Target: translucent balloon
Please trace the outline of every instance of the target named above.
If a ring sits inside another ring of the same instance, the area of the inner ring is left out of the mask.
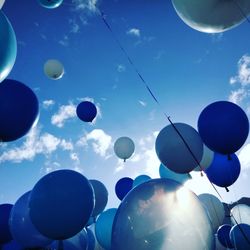
[[[140,249],[155,250],[164,250],[191,249],[189,250],[213,249],[214,243],[214,237],[209,219],[204,208],[199,201],[198,197],[179,183],[168,179],[153,179],[133,188],[121,203],[119,207],[113,224],[112,239],[112,250],[136,250]]]
[[[212,224],[213,231],[216,232],[219,226],[222,225],[225,216],[225,212],[224,207],[220,200],[218,198],[211,194],[209,194],[205,193],[207,194],[202,194],[198,196],[200,200],[207,212]]]
[[[44,247],[50,244],[53,240],[49,239],[42,235],[40,233],[34,226],[32,223],[30,218],[28,205],[29,205],[30,192],[27,192],[19,198],[12,208],[9,220],[9,226],[13,239],[21,245],[22,247],[27,248],[33,248]]]
[[[202,159],[200,163],[200,166],[198,166],[193,170],[195,171],[203,171],[207,169],[211,164],[213,160],[214,156],[214,152],[211,150],[204,144],[203,147],[203,154]],[[202,168],[202,170],[200,169]],[[200,167],[201,165],[201,168]]]
[[[92,185],[94,191],[95,203],[93,211],[91,217],[95,217],[96,216],[102,212],[106,206],[108,201],[108,192],[106,188],[103,183],[97,180],[89,180],[91,185]]]
[[[128,177],[124,177],[119,180],[118,181],[115,186],[115,192],[117,196],[120,200],[122,200],[132,188],[133,186],[133,179],[132,179]]]
[[[174,172],[170,170],[165,166],[162,164],[160,164],[159,170],[159,174],[161,178],[167,178],[178,182],[182,184],[184,184],[186,181],[191,179],[192,178],[190,174],[179,174]]]
[[[249,122],[247,116],[243,110],[237,105],[233,103],[226,101],[219,101],[211,104],[206,107],[201,113],[198,120],[198,130],[201,137],[204,143],[212,150],[219,153],[224,154],[231,154],[239,150],[246,140],[248,136],[249,128]],[[229,0],[224,3],[230,2]]]
[[[233,246],[231,242],[229,234],[232,227],[233,226],[226,224],[224,224],[218,228],[217,233],[217,237],[219,241],[224,247],[229,248],[233,248]]]
[[[111,247],[112,228],[115,215],[117,211],[117,209],[115,208],[111,208],[101,213],[97,220],[95,227],[95,232],[96,238],[100,245],[104,248],[109,250]],[[120,248],[115,248],[118,249]]]
[[[17,49],[17,45],[15,33],[8,19],[0,9],[0,34],[1,32],[0,41],[0,82],[1,82],[7,77],[11,70],[14,64],[16,59]]]
[[[230,238],[233,245],[235,249],[240,250],[245,250],[250,249],[250,225],[244,224],[239,224],[234,226],[233,226],[230,232]]]
[[[51,80],[56,80],[61,79],[64,73],[64,67],[60,61],[53,59],[49,59],[44,65],[44,72],[48,78],[53,79]]]
[[[63,0],[38,0],[39,4],[44,7],[46,8],[53,9],[58,7],[62,4]]]
[[[97,109],[95,105],[91,102],[87,101],[84,101],[77,105],[76,113],[79,119],[85,122],[92,122],[96,116],[97,114]]]
[[[151,179],[151,177],[147,175],[140,175],[136,177],[133,182],[133,187],[132,185],[133,188],[136,187],[136,186],[141,184]]]
[[[0,9],[1,9],[5,1],[6,0],[0,0]]]
[[[243,204],[239,204],[235,206],[231,209],[231,221],[233,224],[234,225],[238,223],[242,223],[250,225],[250,207],[247,205]]]
[[[203,143],[198,133],[195,129],[188,125],[183,123],[176,123],[173,125],[169,125],[163,128],[158,135],[156,139],[155,147],[157,155],[162,164],[166,166],[171,170],[177,173],[188,173],[194,169],[197,165],[197,161],[200,162],[202,158],[203,152]],[[187,149],[190,148],[191,152]]]
[[[135,148],[134,142],[128,137],[121,137],[117,139],[114,145],[114,151],[117,156],[125,161],[126,161],[126,159],[130,158],[134,152]]]
[[[37,182],[32,191],[30,197],[30,216],[33,224],[42,234],[52,239],[60,240],[72,237],[82,230],[88,221],[93,210],[94,204],[94,196],[92,187],[87,178],[75,171],[65,169],[52,172],[43,177]]]
[[[10,231],[9,229],[9,225],[8,223],[11,211],[11,210],[13,206],[12,204],[1,204],[0,207],[0,244],[4,244],[12,240],[12,236]]]
[[[238,25],[243,22],[250,13],[250,4],[248,0],[229,0],[225,1],[217,0],[171,0],[179,17],[188,25],[194,29],[202,32],[211,33],[215,33],[222,32],[237,26]]]

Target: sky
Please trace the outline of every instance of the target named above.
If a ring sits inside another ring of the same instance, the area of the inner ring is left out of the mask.
[[[72,169],[78,171],[88,178],[103,181],[109,192],[109,201],[107,207],[116,207],[120,204],[114,190],[116,182],[123,177],[133,178],[144,173],[154,178],[159,177],[159,164],[155,151],[155,140],[159,131],[169,124],[163,112],[171,116],[172,121],[186,123],[197,129],[197,122],[200,112],[210,103],[220,100],[229,100],[241,106],[249,117],[250,111],[249,87],[250,83],[250,46],[248,40],[250,33],[250,24],[246,21],[234,29],[219,34],[209,34],[196,31],[185,24],[176,13],[170,0],[64,0],[62,5],[55,9],[47,9],[39,5],[38,1],[32,0],[19,1],[15,0],[6,0],[2,10],[10,20],[17,38],[17,56],[15,64],[8,78],[18,80],[30,87],[36,94],[39,100],[40,114],[38,123],[27,135],[13,142],[2,143],[0,147],[0,203],[14,203],[24,193],[30,190],[41,177],[52,171],[59,169]],[[222,188],[218,188],[225,202],[234,202],[243,196],[250,197],[249,181],[250,175],[250,142],[249,138],[237,154],[240,160],[242,169],[239,179],[230,188],[229,194]],[[115,35],[123,46],[159,101],[160,107],[156,104],[138,77],[98,14],[95,6],[102,10]],[[125,163],[116,157],[113,150],[114,141],[121,136],[131,137],[135,144],[135,154]],[[98,109],[98,114],[93,124],[85,123],[78,119],[75,112],[76,106],[83,100],[89,100],[95,103]],[[60,79],[55,81],[46,77],[43,70],[44,63],[49,59],[56,59],[61,61],[65,69],[65,75]],[[193,179],[186,184],[197,194],[204,193],[215,193],[207,180],[199,174],[192,174]]]

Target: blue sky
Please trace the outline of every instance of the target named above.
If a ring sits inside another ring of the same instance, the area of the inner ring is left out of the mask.
[[[0,203],[13,203],[24,193],[30,190],[41,177],[51,171],[63,168],[75,169],[90,179],[97,179],[103,182],[109,190],[109,200],[108,207],[115,207],[120,203],[115,195],[114,186],[118,179],[125,176],[133,178],[140,174],[148,174],[152,177],[158,177],[159,162],[155,154],[154,145],[156,134],[168,123],[162,112],[169,114],[174,122],[184,122],[196,127],[198,117],[203,108],[212,102],[219,100],[230,100],[240,105],[249,116],[250,112],[249,90],[250,80],[250,48],[249,43],[250,25],[246,22],[231,30],[217,34],[208,34],[199,32],[188,27],[177,15],[170,1],[164,0],[151,1],[147,0],[111,0],[107,1],[91,0],[65,0],[61,6],[52,10],[43,8],[34,0],[17,1],[13,0],[6,0],[2,10],[8,17],[15,31],[18,44],[17,60],[8,78],[19,80],[33,89],[39,99],[40,107],[40,118],[36,127],[26,136],[14,142],[0,145]],[[223,189],[219,189],[226,202],[234,201],[243,196],[249,196],[250,160],[250,144],[249,139],[238,153],[243,168],[240,177],[227,194]],[[150,96],[96,12],[94,4],[104,11],[107,19],[119,39],[161,103],[162,110],[158,107]],[[129,136],[134,140],[136,148],[134,156],[124,164],[113,154],[113,143],[119,136]],[[98,106],[98,115],[94,124],[82,123],[75,115],[76,105],[82,100],[92,100]],[[48,59],[58,59],[64,64],[65,74],[60,80],[54,81],[49,79],[44,75],[43,66]],[[188,185],[197,193],[214,192],[204,177],[195,174]]]

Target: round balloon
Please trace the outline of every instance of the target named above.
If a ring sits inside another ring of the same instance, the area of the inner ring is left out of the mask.
[[[19,198],[12,208],[9,220],[9,225],[10,231],[14,240],[20,244],[23,248],[32,248],[45,247],[50,244],[52,240],[47,238],[38,232],[39,231],[35,228],[30,219],[28,204],[29,205],[30,192],[27,192]]]
[[[231,211],[231,221],[233,225],[241,223],[248,224],[250,225],[250,206],[243,204],[238,204],[232,208]]]
[[[48,78],[53,79],[51,80],[56,80],[61,79],[64,73],[64,67],[60,61],[53,59],[49,59],[44,65],[44,72]]]
[[[18,139],[23,136],[28,132],[35,122],[37,118],[39,110],[39,106],[37,98],[33,91],[28,87],[20,82],[14,80],[6,79],[0,85],[0,121],[1,119],[0,128],[0,141],[6,142],[11,141]]]
[[[200,200],[207,212],[212,224],[213,231],[216,233],[217,230],[220,225],[222,225],[223,221],[225,217],[225,212],[224,207],[220,200],[216,197],[214,195],[205,193],[198,196]]]
[[[138,185],[139,185],[151,179],[151,177],[147,175],[140,175],[136,177],[133,181],[133,187],[132,185],[133,188],[137,186]]]
[[[240,250],[245,250],[250,249],[250,225],[241,223],[243,224],[238,224],[233,226],[230,232],[230,238],[233,245],[235,249]]]
[[[106,188],[103,183],[97,180],[89,180],[91,185],[92,185],[94,191],[95,203],[93,211],[91,216],[94,217],[101,213],[104,209],[106,207],[108,200],[108,192]]]
[[[237,105],[231,102],[225,101],[219,101],[211,104],[206,107],[201,113],[198,120],[198,130],[203,141],[210,149],[216,152],[223,154],[231,154],[239,150],[246,140],[248,136],[249,128],[249,122],[247,117],[244,111]]]
[[[11,70],[15,62],[16,58],[17,50],[17,46],[16,37],[13,29],[8,19],[0,9],[0,34],[1,32],[0,41],[0,82],[1,82],[7,77]],[[1,8],[4,2],[5,1],[1,1],[0,4],[0,8]]]
[[[10,231],[9,228],[9,219],[12,207],[14,206],[10,204],[1,204],[0,207],[0,244],[4,244],[12,240],[12,236]]]
[[[87,178],[75,171],[65,169],[52,172],[43,177],[37,182],[32,191],[30,197],[30,217],[35,227],[44,235],[49,238],[60,240],[72,237],[82,230],[90,218],[94,205],[94,196],[92,187]]]
[[[150,250],[163,249],[171,250],[182,249],[198,250],[205,249],[213,249],[214,241],[214,237],[209,219],[204,209],[196,195],[187,189],[179,183],[169,179],[152,179],[134,188],[125,198],[121,203],[116,214],[113,225],[112,236],[112,250],[131,250],[146,249]]]
[[[125,162],[126,160],[126,159],[130,158],[134,152],[135,148],[135,146],[133,140],[128,137],[121,137],[117,139],[114,145],[114,151],[118,158],[123,159]]]
[[[117,196],[120,200],[122,200],[132,188],[133,186],[133,179],[132,179],[128,177],[124,177],[119,180],[118,181],[115,186],[115,192]]]
[[[162,164],[160,164],[159,170],[159,174],[161,178],[167,178],[178,182],[182,184],[183,184],[188,180],[192,179],[191,175],[189,174],[179,174],[174,172],[170,170],[165,166]]]
[[[0,9],[1,9],[5,1],[6,0],[0,0]]]
[[[62,4],[63,0],[38,0],[39,4],[43,7],[51,9],[57,8],[58,7]]]
[[[100,245],[105,249],[111,249],[111,245],[112,229],[114,218],[117,211],[117,209],[115,208],[111,208],[101,213],[97,220],[95,227],[95,232],[96,238]],[[118,249],[120,248],[115,248]]]
[[[95,105],[92,102],[88,101],[84,101],[77,105],[76,113],[79,119],[85,122],[92,122],[95,118],[97,114],[97,109]]]
[[[206,145],[203,145],[203,154],[202,159],[200,163],[200,166],[198,166],[193,170],[196,171],[205,171],[211,164],[213,160],[214,156],[214,152],[209,149]]]
[[[231,242],[229,234],[232,227],[233,226],[226,224],[224,224],[218,228],[217,233],[217,237],[219,241],[224,247],[229,248],[233,248],[233,246]]]
[[[233,0],[226,1],[216,0],[205,0],[201,1],[197,0],[172,0],[175,9],[180,18],[188,25],[194,29],[203,32],[210,33],[214,33],[223,32],[232,28],[238,25],[243,22],[250,13],[250,4],[248,0],[239,0],[236,2]]]
[[[231,154],[229,160],[228,156],[217,153],[216,154],[215,152],[213,161],[211,165],[205,171],[206,174],[209,180],[216,185],[222,187],[227,187],[231,185],[238,179],[240,172],[241,166],[240,168],[240,163],[236,154]]]
[[[183,123],[174,123],[163,128],[158,135],[156,139],[155,147],[157,155],[162,164],[166,166],[171,170],[177,173],[188,173],[194,169],[197,165],[197,162],[201,161],[203,153],[203,143],[198,133],[195,129],[188,125]]]

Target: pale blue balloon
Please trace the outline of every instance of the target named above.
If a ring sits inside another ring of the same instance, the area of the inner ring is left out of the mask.
[[[140,175],[136,177],[133,182],[133,188],[151,179],[151,177],[147,175]]]

